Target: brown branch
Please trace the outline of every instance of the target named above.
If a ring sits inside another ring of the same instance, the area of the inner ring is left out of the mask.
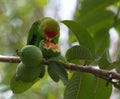
[[[64,64],[65,68],[70,70],[77,71],[85,72],[90,73],[104,79],[108,80],[110,75],[112,75],[112,79],[120,80],[120,74],[118,74],[114,72],[100,69],[98,69],[88,66],[83,66],[72,64],[65,64],[65,66]],[[19,57],[11,56],[1,56],[0,54],[0,62],[4,62],[15,63],[19,63],[20,62],[20,58]],[[44,62],[42,63],[46,64],[48,63]]]
[[[100,69],[98,69],[88,66],[83,66],[72,64],[71,63],[68,67],[67,64],[65,67],[70,70],[79,71],[90,73],[95,75],[104,79],[108,79],[111,73],[112,76],[112,79],[120,80],[120,74],[118,74],[114,72]]]
[[[20,62],[20,58],[19,57],[11,56],[4,56],[0,55],[0,62],[4,62],[15,63],[19,63]]]

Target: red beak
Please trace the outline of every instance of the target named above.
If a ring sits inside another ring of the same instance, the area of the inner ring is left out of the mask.
[[[48,37],[49,38],[54,38],[57,34],[57,33],[53,31],[45,30],[46,37],[47,35]]]

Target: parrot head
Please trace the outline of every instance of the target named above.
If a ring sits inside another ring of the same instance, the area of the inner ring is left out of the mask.
[[[41,24],[39,28],[42,32],[42,35],[45,36],[46,39],[50,40],[54,39],[57,35],[59,35],[60,28],[58,22],[55,20],[51,18],[47,17],[43,19],[42,18]],[[40,33],[41,33],[41,32],[40,31]]]

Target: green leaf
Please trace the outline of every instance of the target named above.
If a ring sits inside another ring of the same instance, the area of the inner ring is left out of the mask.
[[[117,56],[117,60],[120,60],[120,46],[118,47]]]
[[[110,70],[116,68],[118,68],[120,65],[120,61],[115,61],[113,62],[105,69]]]
[[[104,96],[104,99],[109,99],[111,95],[112,89],[112,85],[110,84],[107,88],[106,85],[106,81],[102,80],[104,79],[97,78],[94,76],[87,73],[77,72],[75,72],[72,77],[68,84],[67,84],[64,94],[64,99],[102,99]]]
[[[81,45],[89,49],[92,54],[96,53],[95,52],[95,47],[93,39],[90,34],[85,30],[87,29],[85,29],[78,23],[74,21],[70,20],[65,20],[61,22],[63,23],[73,32],[77,39],[80,45]]]
[[[64,99],[93,99],[94,89],[94,81],[93,76],[86,73],[79,72],[75,72],[72,77],[68,84],[67,84],[64,94]]]
[[[111,94],[112,90],[112,84],[109,84],[106,88],[106,81],[100,78],[96,78],[95,88],[94,86],[95,89],[94,90],[95,94],[94,92],[94,98],[92,99],[103,99],[104,96],[104,99],[110,99]]]
[[[51,78],[52,79],[56,82],[60,81],[58,80],[60,79],[58,74],[53,66],[49,65],[48,66],[48,73]]]
[[[103,0],[98,0],[94,1],[84,0],[86,1],[82,1],[82,5],[83,5],[81,10],[81,14],[84,14],[84,16],[80,16],[82,17],[86,17],[85,16],[89,18],[89,16],[86,16],[88,13],[91,17],[92,15],[92,13],[97,12],[99,10],[103,10],[107,7],[115,2],[115,0],[114,1],[112,0],[107,1]],[[86,8],[86,6],[87,6],[87,7]]]
[[[77,40],[73,32],[69,30],[69,36],[68,43],[72,45],[72,43],[77,42]]]
[[[118,19],[116,25],[115,23],[115,27],[117,31],[117,32],[119,35],[120,37],[120,19]]]
[[[24,82],[22,81],[18,78],[16,78],[15,74],[12,79],[10,84],[10,88],[13,92],[15,94],[23,93],[24,92],[30,88],[32,87],[32,85],[36,83],[39,79],[40,78],[38,78],[32,82]]]
[[[41,71],[39,77],[42,78],[44,77],[45,73],[45,66],[43,65],[41,65],[40,68]]]
[[[80,23],[92,33],[93,32],[95,32],[102,29],[103,28],[110,28],[112,25],[114,21],[114,13],[112,11],[108,10],[107,11],[107,7],[114,3],[115,2],[117,1],[115,0],[94,0],[96,1],[92,0],[83,0],[82,2],[81,0],[81,4],[82,6],[80,8],[76,13],[76,18],[78,22],[79,20],[79,24]]]
[[[50,61],[61,62],[66,63],[66,59],[61,55],[60,55],[56,57],[52,57],[47,60]]]
[[[109,40],[110,37],[109,36],[108,29],[103,29],[99,31],[94,34],[94,38],[95,46],[96,52],[95,50],[96,54],[96,55],[101,56],[103,53],[105,49],[109,47],[110,39]]]
[[[68,75],[64,67],[62,66],[65,65],[59,62],[52,62],[54,61],[50,62],[49,67],[50,65],[53,69],[54,67],[54,69],[59,76],[61,80],[62,80],[65,85],[68,83]]]
[[[80,46],[76,45],[76,46],[71,47],[73,48],[68,49],[67,53],[66,54],[66,58],[68,61],[77,59],[82,60],[93,60],[94,59],[92,55],[88,49],[82,46]]]
[[[101,58],[98,62],[99,67],[102,69],[107,69],[108,67],[111,63],[110,54],[109,53],[109,49],[106,49]]]
[[[116,68],[117,73],[120,73],[120,66]]]

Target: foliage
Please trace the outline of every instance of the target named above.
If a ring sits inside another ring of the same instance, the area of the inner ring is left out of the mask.
[[[66,54],[66,57],[69,62],[71,62],[71,60],[75,60],[75,59],[79,60],[84,60],[84,64],[83,61],[82,61],[83,65],[96,65],[101,69],[110,70],[116,68],[117,72],[119,73],[119,69],[120,61],[119,59],[116,59],[116,61],[112,62],[110,58],[110,54],[108,49],[110,48],[110,41],[109,30],[114,27],[118,27],[117,21],[119,20],[118,13],[117,18],[113,11],[110,10],[111,5],[114,6],[118,7],[118,6],[115,5],[119,3],[119,1],[115,1],[111,0],[107,1],[100,0],[92,1],[87,0],[83,0],[82,2],[81,0],[81,7],[76,11],[75,16],[77,22],[72,21],[68,20],[62,21],[69,29],[69,30],[74,34],[70,35],[70,42],[78,41],[79,43],[79,45],[77,46],[73,46],[69,49],[68,50]],[[112,90],[112,86],[110,84],[108,89],[105,85],[105,81],[101,79],[97,80],[94,79],[96,78],[92,75],[91,75],[84,73],[77,73],[75,72],[66,87],[64,95],[64,99],[69,99],[70,96],[71,98],[72,99],[101,99],[104,94],[104,99],[109,99],[111,95]],[[115,87],[119,89],[119,85],[120,80],[115,82],[119,84],[114,84]],[[72,63],[78,64],[78,61],[72,61]],[[104,92],[100,91],[100,90],[104,89]],[[78,39],[77,40],[73,40],[73,38],[74,36],[74,39]],[[93,61],[89,62],[91,61],[88,62],[90,59]],[[119,7],[118,9],[117,11],[119,12]],[[85,48],[84,49],[84,50],[81,49]],[[89,57],[92,56],[91,58]]]
[[[105,99],[109,99],[110,95],[111,95],[112,87],[110,84],[108,88],[105,87],[105,81],[103,79],[97,78],[92,75],[85,73],[79,72],[75,72],[72,77],[67,86],[64,94],[64,99],[69,99],[70,96],[71,98],[72,99],[100,99],[104,97]]]
[[[77,73],[75,72],[72,77],[67,86],[64,94],[64,99],[69,99],[70,96],[71,98],[72,99],[81,99],[79,98],[86,99],[90,99],[94,98],[95,99],[99,97],[101,99],[99,96],[100,92],[102,95],[105,95],[105,99],[109,99],[112,91],[112,87],[110,84],[109,87],[111,89],[107,89],[107,87],[105,86],[105,82],[103,81],[104,83],[103,83],[100,82],[103,80],[99,80],[96,82],[99,83],[101,83],[100,85],[99,84],[98,85],[97,84],[98,88],[100,88],[100,86],[101,85],[101,87],[105,89],[106,90],[103,94],[99,91],[100,90],[102,89],[93,89],[95,88],[95,86],[96,80],[91,80],[94,79],[95,79],[95,77],[91,75],[87,75],[86,73]],[[86,61],[88,60],[92,60],[92,62],[93,62],[97,61],[97,66],[98,64],[99,68],[104,69],[108,69],[106,70],[112,69],[118,67],[119,62],[118,61],[112,62],[111,63],[110,56],[108,51],[107,49],[104,53],[103,51],[103,55],[99,56],[95,53],[96,54],[90,54],[90,51],[92,50],[85,50],[90,48],[89,47],[89,46],[84,45],[79,42],[80,45],[78,46],[74,46],[67,51],[66,56],[66,57],[68,61],[76,59],[78,60],[82,60]],[[80,25],[77,23],[72,22],[74,21],[68,21],[67,20],[68,24],[65,23],[65,21],[62,22],[64,23],[68,26],[70,30],[74,30],[72,29],[76,28],[74,29],[79,30],[83,29],[76,25]],[[78,40],[78,42],[80,38],[77,35],[76,37]],[[97,90],[96,92],[98,91],[98,93],[93,93],[95,92],[95,90]],[[84,38],[89,37],[84,35]],[[81,32],[85,34],[86,32],[87,31],[83,32]],[[111,66],[111,64],[114,64],[114,66]],[[90,66],[91,62],[88,63]],[[89,42],[86,44],[89,45]],[[99,57],[99,59],[95,58],[98,57]],[[86,85],[81,85],[81,84],[85,84]],[[87,84],[87,88],[85,87]],[[76,34],[74,31],[73,34],[74,32],[76,36]],[[81,33],[80,31],[79,35]],[[92,36],[91,39],[93,39]],[[87,64],[85,63],[84,63],[85,65]],[[119,81],[116,82],[119,83]],[[68,23],[70,22],[71,24]],[[84,51],[83,49],[84,46]],[[87,97],[86,95],[87,92]],[[87,33],[86,35],[88,35]],[[84,39],[83,40],[84,42]],[[92,57],[93,56],[95,57]],[[89,93],[91,94],[88,94]]]

